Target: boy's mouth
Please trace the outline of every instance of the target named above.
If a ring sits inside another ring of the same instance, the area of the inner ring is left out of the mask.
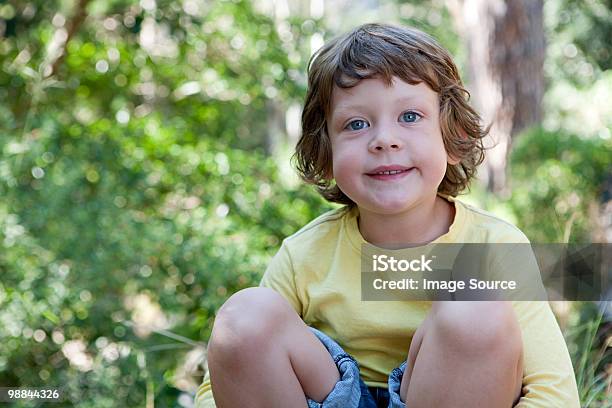
[[[390,165],[388,166],[380,166],[372,170],[365,173],[369,177],[380,180],[390,180],[399,178],[403,177],[409,173],[415,167],[409,167],[398,165]]]

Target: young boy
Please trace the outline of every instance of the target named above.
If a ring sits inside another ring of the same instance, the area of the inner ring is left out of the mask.
[[[218,312],[209,344],[208,355],[209,371],[197,395],[197,405],[203,407],[347,407],[579,407],[574,371],[561,333],[547,302],[471,302],[361,301],[360,260],[361,245],[367,243],[386,249],[430,243],[527,243],[527,237],[516,227],[453,198],[467,186],[483,156],[482,139],[486,134],[476,113],[467,103],[467,95],[450,55],[433,38],[418,30],[380,24],[366,24],[328,43],[311,60],[308,91],[302,118],[302,136],[295,149],[299,172],[305,180],[316,185],[323,197],[346,206],[322,215],[285,240],[264,275],[259,288],[248,288],[233,295]]]

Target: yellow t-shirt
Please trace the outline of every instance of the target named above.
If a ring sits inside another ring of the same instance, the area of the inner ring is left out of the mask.
[[[322,215],[285,240],[266,270],[260,285],[272,288],[284,296],[307,324],[325,332],[358,361],[362,378],[368,386],[387,387],[387,379],[391,370],[405,361],[412,336],[429,311],[432,302],[390,301],[361,301],[360,257],[361,245],[366,243],[357,227],[358,209],[341,208]],[[516,407],[580,407],[577,387],[569,354],[558,325],[547,302],[541,301],[518,301],[513,304],[522,331],[524,354],[523,396]],[[456,205],[455,219],[447,232],[432,243],[528,243],[528,239],[518,228],[488,213],[449,197],[444,197]],[[215,408],[208,373],[196,396],[196,407]]]

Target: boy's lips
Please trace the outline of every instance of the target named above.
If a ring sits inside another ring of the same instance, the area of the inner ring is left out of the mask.
[[[401,178],[407,175],[415,167],[410,167],[398,165],[390,165],[386,166],[380,166],[366,173],[365,174],[369,177],[379,180],[391,180]]]

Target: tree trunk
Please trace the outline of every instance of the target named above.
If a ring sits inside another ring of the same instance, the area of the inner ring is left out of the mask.
[[[486,124],[492,124],[491,132],[484,144],[489,148],[486,156],[484,177],[489,190],[498,194],[506,193],[506,171],[507,157],[511,144],[512,138],[531,126],[539,124],[542,119],[542,109],[541,105],[544,89],[543,65],[545,54],[545,42],[543,24],[543,0],[458,0],[450,7],[460,31],[468,45],[469,87],[476,106]]]

